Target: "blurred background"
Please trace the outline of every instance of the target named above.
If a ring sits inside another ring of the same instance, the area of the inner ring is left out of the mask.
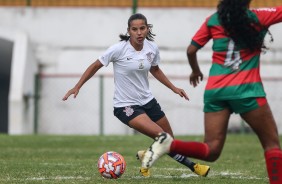
[[[61,100],[67,91],[74,86],[87,67],[93,62],[110,46],[118,42],[120,33],[126,33],[127,27],[127,21],[131,14],[138,12],[143,14],[148,18],[148,23],[153,24],[153,32],[157,35],[155,41],[159,46],[161,57],[161,67],[171,81],[177,86],[185,89],[190,98],[190,102],[180,98],[152,77],[150,77],[150,85],[154,95],[159,102],[171,123],[175,135],[203,135],[203,94],[206,81],[204,80],[197,89],[190,86],[188,78],[191,71],[187,63],[185,51],[193,36],[208,15],[215,11],[218,0],[59,0],[0,0],[0,132],[8,134],[65,134],[110,135],[134,134],[135,132],[120,122],[113,114],[113,102],[114,82],[112,73],[112,66],[104,67],[92,78],[83,87],[75,100],[71,98],[65,102]],[[277,122],[280,134],[282,133],[282,115],[280,107],[282,100],[282,39],[281,34],[282,24],[271,26],[270,30],[274,38],[274,43],[269,43],[270,38],[266,37],[266,44],[270,49],[262,55],[261,72],[267,96]],[[211,60],[211,42],[199,52],[199,59],[203,73],[207,76]],[[229,132],[246,133],[250,132],[249,127],[242,121],[238,115],[232,115],[229,127]],[[282,0],[253,0],[252,8],[277,6],[282,4]]]

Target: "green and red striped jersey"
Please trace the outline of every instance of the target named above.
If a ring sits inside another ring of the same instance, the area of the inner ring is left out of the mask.
[[[224,28],[219,24],[218,14],[214,13],[213,15],[209,16],[192,39],[191,45],[192,44],[199,48],[203,47],[211,38],[213,40],[212,51],[213,49],[212,61],[212,65],[210,69],[207,84],[205,89],[204,100],[206,101],[221,100],[229,100],[246,98],[251,97],[265,97],[265,93],[260,75],[260,58],[261,50],[251,51],[249,49],[237,46],[234,43],[225,33]],[[248,10],[248,16],[250,17],[260,24],[262,28],[260,30],[264,37],[267,32],[268,28],[272,25],[282,21],[282,6],[272,8],[265,8]],[[231,65],[234,67],[228,67],[226,67]]]

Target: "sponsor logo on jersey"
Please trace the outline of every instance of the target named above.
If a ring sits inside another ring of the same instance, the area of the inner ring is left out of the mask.
[[[276,12],[276,8],[259,8],[255,10],[260,11],[265,11],[272,12]]]

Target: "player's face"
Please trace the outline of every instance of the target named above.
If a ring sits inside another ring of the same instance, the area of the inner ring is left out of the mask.
[[[133,20],[130,24],[130,27],[128,28],[128,32],[130,36],[130,42],[133,47],[137,50],[142,50],[143,46],[143,43],[148,33],[148,28],[144,21],[145,20],[139,19],[135,19],[137,20]]]

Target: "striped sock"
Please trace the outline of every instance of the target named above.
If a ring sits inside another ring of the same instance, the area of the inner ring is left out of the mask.
[[[194,167],[195,163],[191,161],[187,158],[184,156],[179,154],[169,153],[168,155],[178,162],[186,166],[192,171],[194,171]]]
[[[272,149],[271,149],[265,152],[265,157],[267,170],[269,178],[269,180],[270,184],[281,184],[282,182],[282,152],[280,149],[276,148]]]

